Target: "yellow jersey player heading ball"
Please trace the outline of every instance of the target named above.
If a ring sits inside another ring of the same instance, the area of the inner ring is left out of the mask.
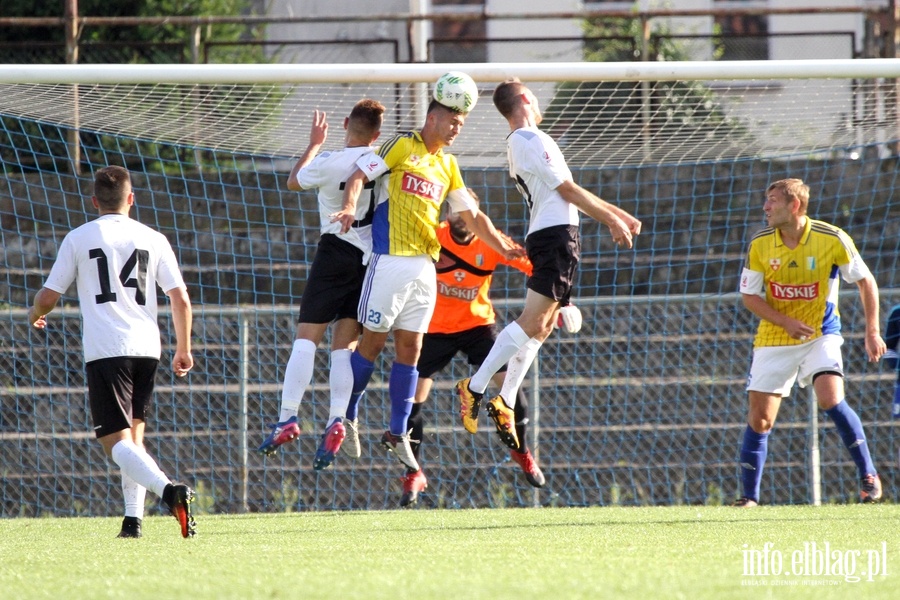
[[[479,96],[477,85],[469,75],[458,71],[451,71],[441,76],[437,81],[433,90],[433,99],[444,106],[460,113],[469,113],[475,106]]]

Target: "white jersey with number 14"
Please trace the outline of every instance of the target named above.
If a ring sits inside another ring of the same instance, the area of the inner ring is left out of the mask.
[[[185,285],[170,244],[162,234],[124,215],[110,214],[102,216],[71,231],[63,240],[56,260],[44,286],[62,294],[75,282],[83,319],[83,345],[85,362],[112,357],[147,357],[159,359],[161,352],[160,334],[157,319],[157,283],[164,293]]]

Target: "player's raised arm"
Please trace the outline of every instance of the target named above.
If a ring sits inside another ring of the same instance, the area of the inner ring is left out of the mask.
[[[309,164],[317,154],[327,139],[327,133],[328,125],[326,119],[326,113],[315,110],[313,116],[313,120],[310,132],[310,141],[307,148],[292,169],[287,181],[287,188],[292,191],[299,191],[303,189],[299,182],[297,177],[300,170]]]

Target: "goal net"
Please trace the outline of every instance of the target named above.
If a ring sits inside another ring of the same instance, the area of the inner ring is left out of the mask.
[[[328,411],[328,352],[321,346],[313,386],[300,407],[303,436],[272,458],[254,451],[278,415],[280,387],[294,334],[297,308],[320,233],[315,194],[288,192],[286,174],[307,144],[312,110],[327,110],[330,126],[326,150],[343,146],[342,119],[358,99],[371,96],[388,106],[383,136],[421,126],[432,82],[448,70],[465,70],[480,84],[481,97],[453,148],[485,211],[500,228],[522,241],[528,213],[505,168],[506,122],[493,109],[489,96],[497,82],[516,75],[535,90],[546,118],[541,126],[558,141],[579,184],[638,216],[645,226],[633,250],[618,250],[598,223],[583,221],[583,256],[574,297],[586,319],[578,335],[552,333],[527,384],[531,415],[529,444],[548,479],[543,490],[531,489],[489,426],[470,436],[459,425],[451,384],[471,371],[460,357],[438,376],[425,411],[426,434],[420,458],[430,485],[421,505],[444,507],[726,503],[740,495],[737,459],[746,417],[745,383],[756,321],[742,306],[736,289],[749,237],[764,226],[762,206],[768,182],[798,176],[811,186],[810,214],[844,228],[854,239],[882,289],[882,316],[896,301],[900,209],[897,205],[898,60],[842,61],[417,65],[114,65],[0,67],[0,333],[0,515],[120,515],[118,472],[93,440],[85,390],[77,299],[71,289],[43,332],[27,326],[27,307],[49,271],[64,234],[95,216],[89,200],[93,170],[112,163],[131,168],[137,197],[133,217],[165,233],[178,254],[195,308],[195,368],[185,380],[174,379],[166,364],[173,345],[167,311],[161,312],[164,352],[145,444],[168,474],[197,488],[199,512],[377,509],[398,506],[402,471],[377,443],[390,411],[386,380],[393,349],[386,348],[361,410],[363,457],[355,461],[339,454],[333,468],[319,473],[310,467]],[[808,391],[795,389],[783,403],[770,445],[762,492],[765,503],[852,502],[859,486],[854,466],[830,421],[811,407]],[[845,286],[842,301],[848,400],[860,414],[888,496],[896,499],[898,431],[890,413],[894,372],[866,361],[861,307],[854,286]],[[492,289],[502,324],[516,317],[526,286],[521,273],[499,269]]]

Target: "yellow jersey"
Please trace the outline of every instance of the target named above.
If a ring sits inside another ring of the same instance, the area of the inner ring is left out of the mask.
[[[792,249],[785,245],[778,229],[769,227],[759,232],[752,238],[741,278],[740,293],[763,296],[768,304],[783,314],[799,320],[816,329],[814,338],[826,334],[840,334],[841,325],[838,307],[839,275],[851,284],[870,275],[851,238],[841,229],[827,223],[808,218],[798,246]],[[783,328],[764,319],[760,321],[753,347],[797,345],[809,340],[792,339]]]
[[[372,232],[374,253],[400,256],[428,255],[434,260],[438,260],[440,247],[435,230],[439,222],[441,204],[450,192],[465,187],[455,156],[439,151],[435,154],[429,153],[418,131],[412,131],[396,136],[382,145],[377,154],[385,164],[372,168],[371,173],[383,172],[379,186],[379,196],[374,215]]]

